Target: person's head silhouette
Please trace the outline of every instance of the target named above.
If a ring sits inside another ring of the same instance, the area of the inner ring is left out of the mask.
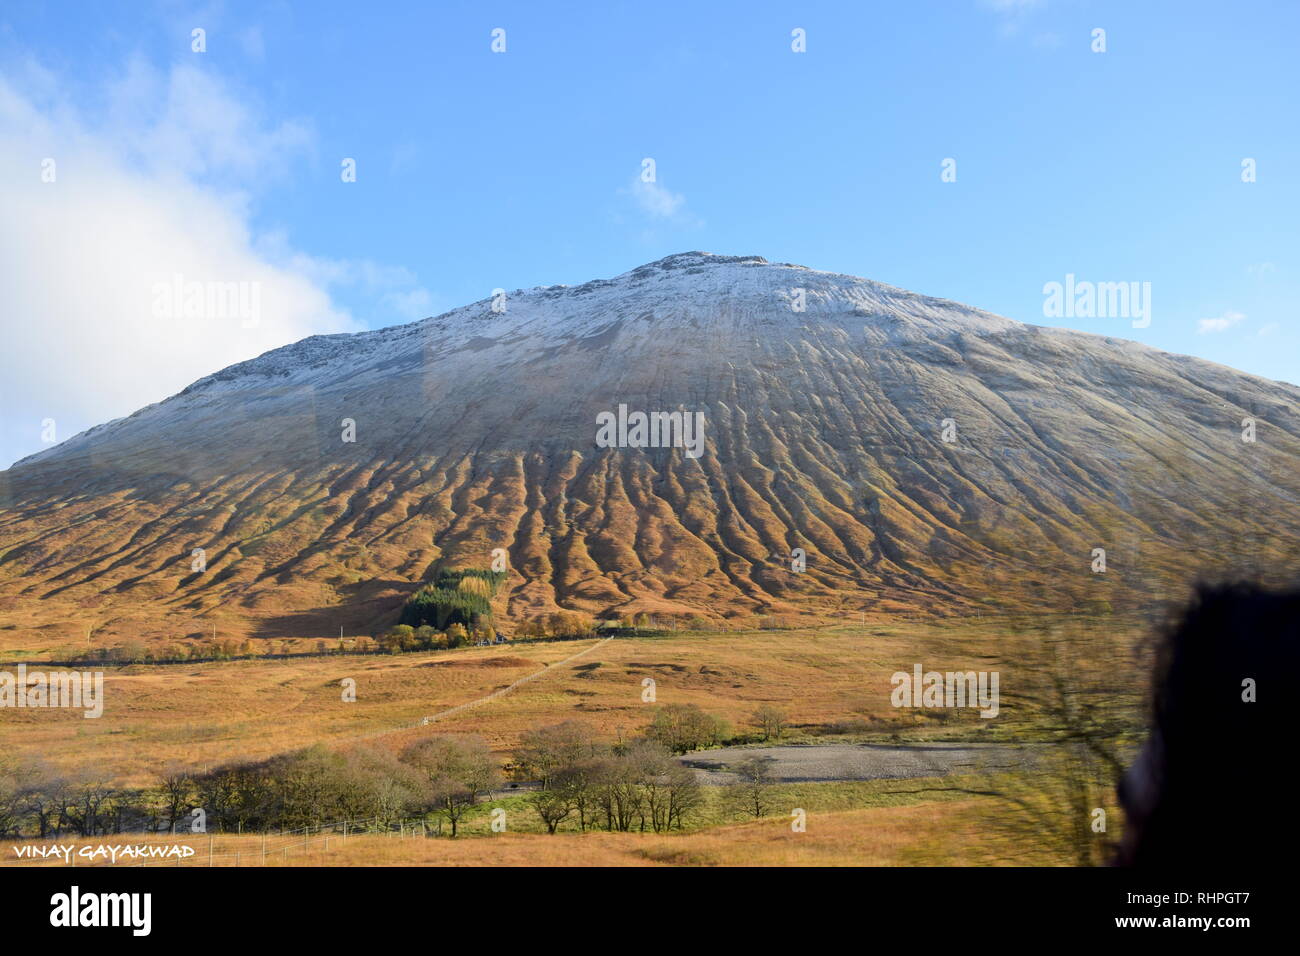
[[[1293,730],[1287,725],[1285,704],[1294,699],[1300,643],[1300,592],[1272,593],[1250,586],[1203,587],[1180,621],[1164,634],[1157,655],[1152,692],[1152,727],[1147,742],[1121,782],[1118,794],[1126,815],[1125,832],[1116,862],[1124,865],[1235,867],[1275,857],[1290,860],[1288,849],[1296,843],[1287,790],[1279,784],[1292,774]]]

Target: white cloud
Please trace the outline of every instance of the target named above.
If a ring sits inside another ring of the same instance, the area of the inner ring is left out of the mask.
[[[138,59],[133,59],[120,77],[106,84],[105,122],[95,125],[89,116],[72,112],[68,103],[41,104],[47,113],[52,107],[61,110],[56,133],[80,135],[98,153],[154,179],[183,177],[190,181],[222,184],[235,183],[255,189],[284,174],[314,141],[309,126],[296,119],[273,124],[263,120],[215,75],[193,66],[175,66],[167,74]]]
[[[684,210],[686,201],[683,195],[669,191],[657,182],[645,182],[638,175],[633,181],[632,194],[642,212],[654,219],[674,219]]]
[[[1227,311],[1218,317],[1199,319],[1198,324],[1198,334],[1205,334],[1222,332],[1244,320],[1246,316],[1242,313],[1231,311]]]
[[[1271,335],[1281,327],[1279,323],[1275,322],[1266,324],[1259,329],[1257,333],[1260,336],[1267,336]]]
[[[219,80],[193,67],[177,67],[165,74],[136,61],[105,87],[105,103],[82,111],[60,93],[57,78],[33,63],[0,72],[0,174],[5,212],[0,217],[0,263],[5,349],[0,354],[0,379],[7,421],[0,433],[0,455],[7,459],[39,450],[40,420],[55,418],[60,439],[173,394],[205,374],[309,335],[361,328],[328,294],[329,276],[369,267],[321,263],[289,248],[285,240],[255,236],[249,222],[250,197],[307,152],[313,137],[301,123],[267,123]],[[257,284],[261,314],[255,325],[233,318],[159,318],[154,312],[156,284],[171,282],[176,275],[188,282]],[[43,162],[52,159],[55,182],[42,182]],[[381,267],[370,267],[376,283],[383,278]]]

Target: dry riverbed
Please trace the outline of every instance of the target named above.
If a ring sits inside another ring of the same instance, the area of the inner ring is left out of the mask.
[[[1036,755],[1032,748],[999,744],[928,743],[915,745],[837,744],[733,747],[692,753],[680,758],[683,764],[694,769],[701,782],[710,785],[725,785],[737,782],[739,778],[732,769],[745,760],[756,757],[769,758],[772,781],[781,783],[921,778],[943,776],[954,773],[994,772],[1022,769],[1032,764]]]

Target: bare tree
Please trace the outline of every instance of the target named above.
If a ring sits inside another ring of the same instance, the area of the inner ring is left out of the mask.
[[[757,708],[751,716],[752,723],[759,728],[764,740],[778,739],[783,736],[788,718],[787,714],[779,708],[771,704],[764,704]]]
[[[543,790],[532,795],[528,801],[546,826],[549,834],[555,834],[560,823],[571,815],[576,809],[575,793],[562,781],[563,772],[553,779],[553,789]]]
[[[727,787],[725,794],[726,801],[756,818],[765,816],[770,810],[769,788],[773,782],[771,770],[773,759],[765,756],[752,756],[745,759],[730,769],[739,777],[738,782]]]
[[[640,810],[641,796],[636,770],[628,760],[615,756],[611,756],[598,761],[595,766],[594,779],[595,802],[599,812],[603,813],[605,828],[610,831],[629,831]]]
[[[687,816],[695,812],[704,803],[704,790],[692,770],[674,761],[665,775],[663,786],[666,799],[662,803],[662,812],[656,823],[656,831],[683,827]]]
[[[0,837],[19,835],[24,821],[29,816],[30,790],[40,774],[37,766],[6,754],[0,754]]]
[[[423,777],[418,770],[402,762],[388,751],[379,748],[359,747],[347,755],[345,790],[341,797],[341,810],[344,817],[374,819],[386,822],[402,818],[418,807]]]
[[[457,836],[460,821],[481,795],[500,784],[500,772],[484,738],[472,735],[443,735],[419,742],[406,750],[403,756],[404,761],[415,767],[426,777],[429,803],[446,817],[452,828],[452,837]]]
[[[71,786],[66,776],[43,765],[36,765],[22,792],[22,804],[25,812],[35,820],[39,838],[43,839],[60,834],[67,821],[68,806],[72,798]]]
[[[191,803],[194,793],[194,782],[188,770],[176,765],[171,765],[159,774],[159,783],[156,789],[162,806],[162,816],[166,823],[166,832],[174,832],[176,826]]]
[[[515,750],[515,764],[525,777],[538,780],[544,789],[548,789],[555,774],[567,767],[575,766],[596,756],[599,750],[591,726],[575,721],[567,721],[525,732],[521,736],[520,746]]]
[[[65,805],[65,817],[82,837],[94,836],[106,828],[109,805],[116,792],[110,783],[111,775],[104,767],[90,767],[84,769],[71,786],[71,799]]]

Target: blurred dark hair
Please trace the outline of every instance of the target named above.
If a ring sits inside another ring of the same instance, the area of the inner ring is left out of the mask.
[[[1124,838],[1116,862],[1125,865],[1239,867],[1268,859],[1290,861],[1297,842],[1290,812],[1290,788],[1283,782],[1295,772],[1291,765],[1296,730],[1289,725],[1287,703],[1294,699],[1300,646],[1300,591],[1271,592],[1249,584],[1202,586],[1179,620],[1161,634],[1153,675],[1151,729],[1147,743],[1122,781],[1118,792],[1127,817]],[[1255,703],[1245,700],[1247,679],[1254,681]]]

